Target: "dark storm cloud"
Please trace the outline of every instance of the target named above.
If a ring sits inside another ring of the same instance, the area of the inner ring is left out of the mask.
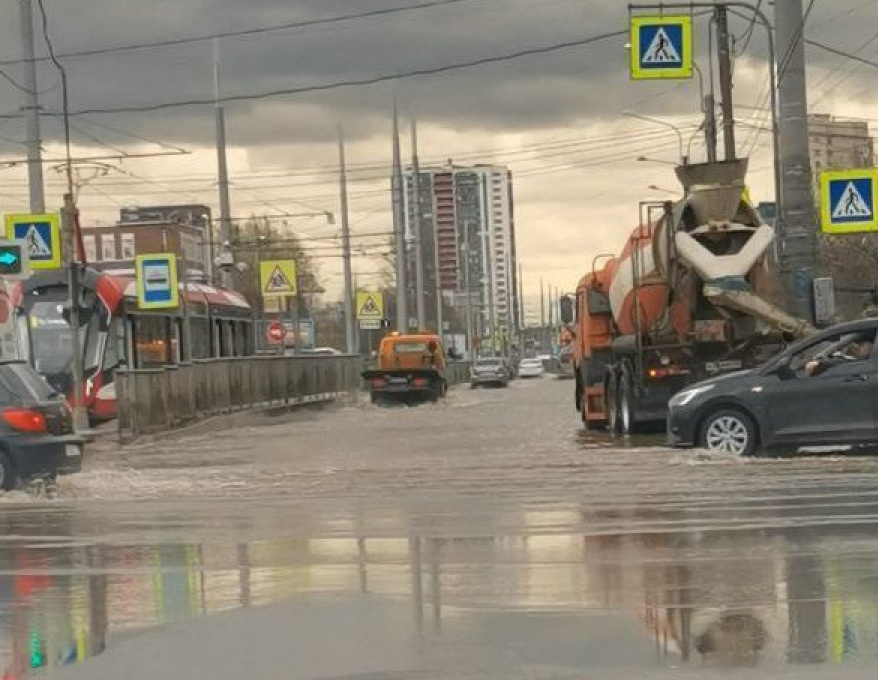
[[[367,137],[385,128],[391,97],[399,97],[403,108],[428,123],[464,130],[497,132],[562,127],[591,119],[613,117],[626,107],[640,106],[657,115],[686,114],[698,110],[694,82],[675,89],[665,83],[629,83],[624,36],[581,47],[442,75],[228,105],[235,143],[246,145],[311,142],[332,139],[335,121],[343,121],[352,137]],[[224,40],[222,47],[223,92],[230,95],[321,84],[454,63],[572,40],[625,27],[628,3],[613,0],[473,0],[455,5],[317,27]],[[232,30],[404,5],[401,0],[180,0],[173,2],[143,2],[139,0],[46,0],[56,49],[60,52]],[[212,44],[205,42],[159,49],[67,59],[73,109],[145,105],[169,101],[212,97]],[[211,107],[203,106],[152,113],[99,116],[95,119],[179,142],[208,143],[213,135]],[[838,0],[814,10],[811,32],[824,41],[851,49],[865,39],[878,17],[878,3]],[[5,21],[0,30],[3,57],[18,57],[17,1],[2,0]],[[20,94],[5,82],[0,93],[4,112],[17,109]],[[816,68],[832,68],[839,59],[811,49],[808,60]],[[49,64],[40,65],[41,88],[50,87],[58,78]],[[43,96],[45,109],[58,109],[60,93],[56,87]],[[758,56],[764,37],[758,28],[750,48]],[[865,85],[874,82],[874,69],[864,68],[860,77]],[[741,36],[746,23],[733,17],[733,31]],[[742,89],[738,99],[755,99],[757,94]],[[47,125],[47,136],[57,135],[58,125]],[[19,66],[8,66],[11,76],[20,75]],[[104,136],[120,143],[124,139],[105,132]],[[703,36],[705,19],[700,19],[698,29]],[[706,47],[703,39],[697,44],[702,55]]]

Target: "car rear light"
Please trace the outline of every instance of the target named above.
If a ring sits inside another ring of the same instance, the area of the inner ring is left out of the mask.
[[[689,370],[678,366],[669,366],[662,368],[650,368],[647,372],[648,377],[654,379],[658,379],[676,376],[687,375],[691,372]]]
[[[424,378],[415,378],[413,381],[413,385],[416,387],[424,387],[428,385],[428,379]]]
[[[371,380],[371,386],[377,388],[383,387],[387,385],[386,380],[385,380],[381,378],[375,378]]]
[[[4,422],[13,429],[24,432],[47,432],[47,427],[46,419],[43,414],[37,411],[23,408],[5,408],[0,414]]]

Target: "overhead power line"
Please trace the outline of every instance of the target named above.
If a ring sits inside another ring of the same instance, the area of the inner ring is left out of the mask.
[[[88,108],[71,112],[71,116],[145,112],[196,106],[213,105],[220,103],[266,99],[275,97],[334,90],[343,88],[365,86],[414,77],[434,75],[495,63],[509,61],[529,56],[549,53],[586,45],[610,38],[628,35],[627,29],[599,34],[582,39],[563,42],[540,47],[521,50],[503,55],[491,56],[457,63],[380,75],[366,78],[346,80],[291,88],[284,88],[254,93],[226,95],[219,98],[198,98],[150,104],[112,107]],[[21,114],[4,114],[0,118],[17,117]]]
[[[268,25],[258,27],[170,39],[72,51],[56,54],[59,59],[79,58],[113,53],[128,52],[211,41],[217,39],[240,37],[339,23],[355,20],[409,12],[438,7],[466,3],[474,0],[432,0],[413,5],[372,10],[364,12]],[[0,66],[4,66],[25,63],[30,60],[18,58],[0,60]],[[37,63],[51,60],[48,56],[34,58]]]

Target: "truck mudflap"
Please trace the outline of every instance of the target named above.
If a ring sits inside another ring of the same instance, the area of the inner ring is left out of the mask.
[[[436,400],[446,394],[446,385],[444,377],[438,370],[431,368],[419,368],[417,369],[372,369],[363,371],[361,375],[367,382],[373,402],[390,401],[401,401]]]

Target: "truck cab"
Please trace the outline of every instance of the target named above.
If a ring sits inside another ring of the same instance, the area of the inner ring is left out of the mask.
[[[436,401],[447,393],[445,354],[438,335],[425,333],[409,334],[391,333],[383,338],[379,347],[376,366],[362,373],[368,385],[372,403]]]

